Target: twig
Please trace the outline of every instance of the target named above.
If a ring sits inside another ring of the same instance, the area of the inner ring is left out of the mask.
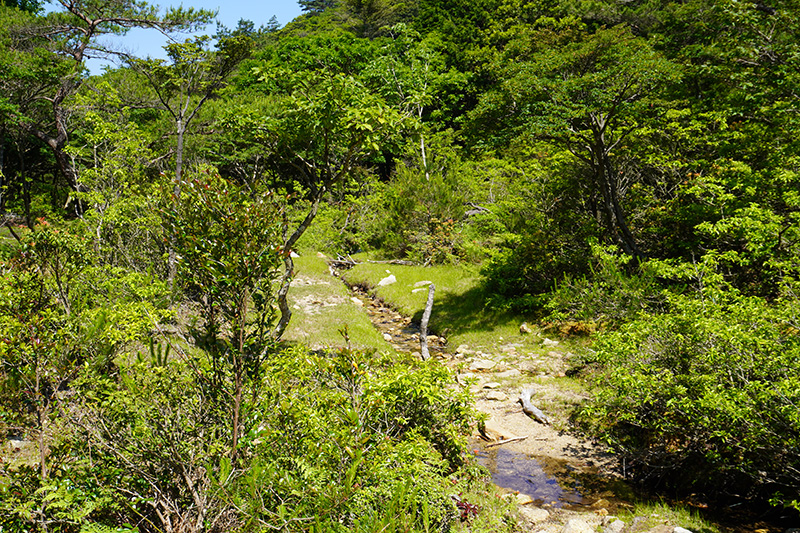
[[[507,439],[506,439],[493,443],[488,444],[484,447],[489,448],[494,447],[506,444],[511,442],[524,440],[528,438],[528,436],[518,436],[520,437],[515,437]]]

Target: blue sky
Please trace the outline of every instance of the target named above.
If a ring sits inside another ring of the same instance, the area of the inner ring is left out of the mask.
[[[253,21],[256,27],[267,23],[274,15],[282,26],[301,14],[301,10],[296,0],[263,0],[254,2],[245,0],[192,0],[185,2],[153,1],[162,7],[183,5],[185,7],[203,8],[218,11],[217,19],[228,28],[234,28],[240,19],[247,19]],[[138,56],[164,57],[162,46],[167,42],[160,33],[154,30],[132,30],[123,37],[113,39],[113,43]],[[107,63],[97,60],[92,60],[87,63],[89,68],[94,75],[100,73],[102,66]],[[217,27],[212,23],[202,33],[211,34],[215,33]]]

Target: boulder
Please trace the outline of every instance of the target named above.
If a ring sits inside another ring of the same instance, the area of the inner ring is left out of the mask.
[[[576,518],[572,518],[565,524],[562,530],[562,533],[595,533],[595,528],[591,526],[585,521],[581,519]]]
[[[546,510],[541,508],[529,507],[522,507],[519,511],[522,516],[529,521],[535,524],[538,523],[543,522],[549,519],[550,513]]]

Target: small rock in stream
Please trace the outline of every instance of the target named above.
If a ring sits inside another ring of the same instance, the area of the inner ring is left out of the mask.
[[[550,514],[547,510],[539,508],[524,507],[520,509],[520,512],[526,519],[535,524],[538,523],[543,522],[549,519]]]
[[[387,333],[384,333],[383,336],[384,340],[391,343],[392,341],[393,340],[391,335]]]

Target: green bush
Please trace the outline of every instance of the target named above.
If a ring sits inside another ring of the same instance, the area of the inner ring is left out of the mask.
[[[729,492],[765,497],[777,492],[794,501],[800,496],[800,385],[800,334],[796,315],[797,299],[787,299],[770,304],[759,298],[741,296],[732,289],[718,287],[719,278],[705,272],[702,288],[694,295],[674,295],[669,298],[669,311],[659,315],[643,315],[615,332],[601,334],[590,362],[600,367],[596,376],[598,386],[597,403],[584,407],[578,418],[592,425],[628,459],[629,470],[641,479],[662,483],[683,490],[721,494]]]
[[[578,277],[567,274],[555,287],[548,297],[546,308],[550,313],[549,319],[557,321],[576,321],[605,324],[613,327],[635,319],[642,313],[658,310],[662,305],[661,287],[656,278],[656,268],[647,262],[634,266],[633,257],[622,254],[614,246],[603,246],[594,241],[590,242],[591,254],[590,274]]]

